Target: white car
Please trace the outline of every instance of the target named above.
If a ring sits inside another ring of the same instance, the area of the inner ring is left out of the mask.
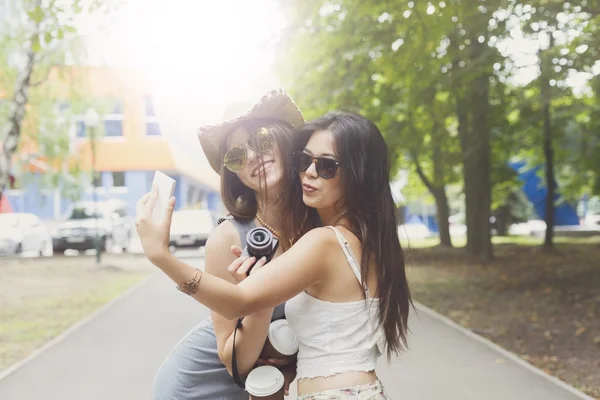
[[[516,236],[533,236],[542,237],[545,233],[546,229],[546,225],[545,221],[541,220],[530,220],[523,223],[517,223],[513,224],[509,227],[508,234]]]
[[[600,214],[589,214],[584,218],[583,223],[584,225],[589,226],[596,226],[600,225]]]
[[[196,248],[204,246],[210,234],[215,226],[215,221],[212,213],[208,210],[180,210],[173,213],[170,235],[170,245],[177,248],[184,247],[191,247]]]
[[[0,255],[25,255],[29,253],[34,253],[41,256],[53,256],[52,239],[49,228],[34,214],[26,213],[2,213],[0,216]]]
[[[411,240],[412,239],[422,239],[427,238],[432,236],[432,234],[428,227],[424,224],[420,222],[416,222],[414,223],[410,223],[399,225],[397,229],[399,238]]]

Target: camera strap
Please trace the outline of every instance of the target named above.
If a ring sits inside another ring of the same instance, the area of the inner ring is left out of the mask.
[[[236,349],[236,336],[238,329],[242,326],[243,317],[238,319],[234,332],[233,338],[232,359],[232,374],[234,381],[240,388],[245,389],[245,383],[241,380],[237,364]]]
[[[245,389],[245,384],[242,380],[239,373],[237,361],[236,350],[236,337],[238,329],[242,327],[243,316],[238,319],[233,335],[232,362],[232,376],[234,381],[239,388]],[[244,222],[237,220],[230,216],[227,219],[232,223],[238,232],[242,248],[246,247],[246,236],[249,231],[256,226],[254,220]]]

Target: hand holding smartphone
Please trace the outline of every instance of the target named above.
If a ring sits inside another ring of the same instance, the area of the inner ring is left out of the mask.
[[[156,171],[154,176],[153,185],[158,189],[158,195],[156,203],[153,210],[152,217],[153,221],[157,223],[161,223],[165,215],[169,199],[173,196],[176,183],[172,178],[160,171]]]

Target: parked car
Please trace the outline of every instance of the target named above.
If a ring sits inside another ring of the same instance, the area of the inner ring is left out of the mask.
[[[61,253],[68,249],[83,251],[95,248],[95,237],[99,238],[101,251],[111,250],[116,246],[126,251],[131,237],[133,218],[129,215],[126,203],[119,200],[109,200],[98,202],[77,202],[68,210],[66,218],[56,226],[52,233],[54,251]]]
[[[540,237],[544,236],[546,229],[546,224],[544,220],[531,220],[521,223],[515,223],[510,226],[508,232],[510,235],[517,236],[535,236]]]
[[[16,255],[34,252],[42,256],[52,256],[53,252],[52,245],[52,239],[48,226],[41,221],[36,215],[29,213],[2,213],[0,216],[0,255]]]
[[[600,225],[600,214],[588,214],[583,220],[583,225],[588,226],[596,226]]]
[[[208,210],[180,210],[173,213],[170,235],[170,245],[176,248],[191,247],[195,248],[204,246],[210,234],[216,225],[213,214]]]
[[[399,238],[404,239],[412,240],[421,239],[427,238],[432,236],[432,234],[428,227],[422,222],[412,222],[399,225],[397,228]]]

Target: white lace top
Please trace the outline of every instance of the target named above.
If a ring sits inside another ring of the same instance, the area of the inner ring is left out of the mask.
[[[384,337],[382,329],[378,327],[379,317],[379,303],[377,298],[370,298],[368,288],[365,289],[366,300],[338,303],[323,301],[303,292],[286,302],[286,319],[295,332],[299,340],[299,350],[297,356],[297,379],[323,377],[351,371],[370,371],[375,369],[377,359],[383,352]],[[328,226],[335,234],[358,281],[362,283],[359,265],[355,258],[349,245],[339,230],[334,227]]]

